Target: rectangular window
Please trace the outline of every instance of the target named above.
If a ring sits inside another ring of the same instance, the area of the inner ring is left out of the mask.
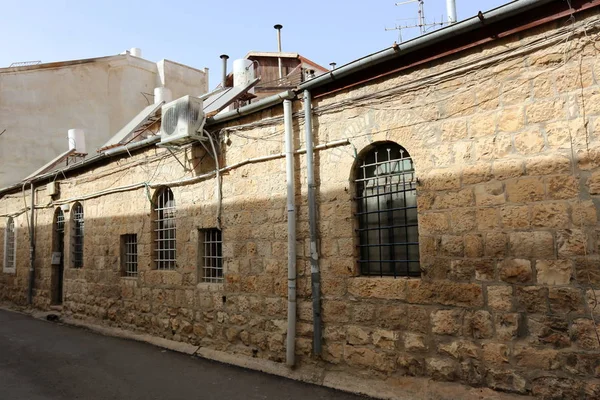
[[[7,224],[5,232],[4,251],[4,264],[3,268],[4,272],[14,272],[16,265],[16,241],[15,224],[13,218],[8,218]]]
[[[202,268],[201,274],[203,282],[207,282],[216,283],[223,282],[222,240],[222,234],[220,230],[214,228],[212,229],[208,229],[200,230],[199,235],[201,242],[199,249],[200,260]]]
[[[138,271],[138,261],[137,238],[137,234],[126,234],[121,236],[121,264],[122,268],[123,276],[130,277],[137,277]]]

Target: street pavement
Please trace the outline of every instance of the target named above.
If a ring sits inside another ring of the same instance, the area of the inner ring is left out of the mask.
[[[100,335],[83,329],[35,319],[27,315],[0,310],[0,400],[70,400],[74,399],[97,400],[114,399],[139,400],[166,400],[175,399],[196,400],[270,399],[285,400],[307,399],[314,400],[357,400],[366,398],[307,384],[169,351],[144,343]]]

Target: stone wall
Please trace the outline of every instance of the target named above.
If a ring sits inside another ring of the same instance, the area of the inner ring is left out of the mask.
[[[597,12],[591,12],[568,25],[560,21],[385,78],[315,100],[315,145],[348,138],[350,144],[316,152],[324,346],[321,358],[313,355],[305,156],[296,155],[298,302],[297,353],[299,366],[316,365],[355,376],[387,378],[409,375],[511,392],[558,398],[598,398],[600,394],[600,365],[596,299],[600,292],[600,258],[598,244],[598,206],[600,190],[600,143],[598,135],[600,64],[597,60]],[[285,165],[283,157],[235,168],[223,175],[222,231],[225,280],[222,284],[202,283],[198,271],[199,229],[216,227],[216,181],[212,177],[185,184],[171,184],[177,204],[177,270],[153,270],[150,201],[156,186],[213,171],[214,161],[196,147],[177,153],[187,171],[164,149],[152,148],[115,159],[60,180],[60,197],[51,199],[40,189],[37,199],[36,307],[49,307],[53,282],[50,264],[53,213],[58,204],[80,200],[85,210],[85,261],[82,269],[71,269],[66,259],[64,313],[231,353],[276,361],[285,360],[287,272],[287,243]],[[352,178],[357,156],[368,144],[391,140],[405,147],[414,159],[419,182],[418,191],[421,278],[375,278],[358,276]],[[283,147],[281,108],[277,107],[211,130],[221,129],[223,139],[221,165],[232,165],[250,158],[282,153]],[[26,220],[18,216],[20,244],[16,277],[1,275],[2,298],[21,304],[25,298],[27,269]],[[136,232],[139,242],[139,277],[122,277],[119,256],[119,235]],[[0,198],[0,214],[14,213],[24,206],[19,192]],[[93,193],[145,181],[151,186],[100,196]],[[294,119],[295,148],[303,147],[303,119]]]

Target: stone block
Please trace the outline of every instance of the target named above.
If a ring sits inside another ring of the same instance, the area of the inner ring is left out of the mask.
[[[497,125],[498,131],[507,132],[515,132],[521,129],[524,125],[524,111],[523,107],[505,107],[498,112],[498,116]]]
[[[585,147],[587,134],[586,129],[580,118],[579,118],[567,121],[559,121],[547,124],[546,124],[545,128],[547,139],[548,147],[556,149],[570,149],[572,146],[577,147]]]
[[[478,258],[484,256],[484,244],[482,235],[478,234],[468,234],[464,236],[464,253],[465,257],[472,258]]]
[[[540,348],[536,348],[525,345],[516,345],[514,348],[513,353],[517,366],[529,369],[552,370],[559,369],[561,365],[559,355],[560,355],[559,351],[552,349]]]
[[[481,206],[490,206],[502,204],[505,202],[504,188],[501,182],[494,181],[483,184],[477,185],[475,188],[475,197],[476,205]]]
[[[584,350],[596,350],[600,349],[600,344],[597,337],[600,335],[600,327],[595,324],[591,319],[580,318],[574,320],[569,331],[571,339],[578,347]]]
[[[581,399],[583,386],[582,382],[576,380],[571,378],[566,378],[555,376],[547,376],[543,377],[539,377],[532,380],[531,387],[532,394],[538,398],[558,400],[558,399],[571,400]]]
[[[447,213],[435,212],[428,212],[419,215],[419,229],[420,233],[424,234],[428,234],[445,233],[449,231],[449,219]]]
[[[441,125],[441,138],[443,142],[452,141],[463,139],[467,137],[467,126],[465,117],[459,119],[455,119],[444,121]]]
[[[383,278],[384,279],[375,278],[355,277],[348,280],[348,293],[357,297],[366,298],[375,298],[399,300],[404,300],[406,297],[406,286],[407,281],[403,279],[391,279]]]
[[[458,364],[452,360],[439,358],[430,358],[426,360],[426,369],[428,376],[435,380],[448,381],[453,381],[457,377],[459,368]]]
[[[465,340],[454,340],[448,343],[440,343],[438,346],[438,353],[448,355],[458,360],[473,359],[479,359],[479,346],[472,342]]]
[[[455,209],[450,215],[451,225],[453,232],[457,233],[461,233],[470,232],[476,229],[477,224],[476,219],[476,214],[474,210],[470,209]]]
[[[510,254],[516,257],[531,258],[554,258],[554,238],[552,233],[544,231],[534,231],[530,232],[514,232],[509,234]]]
[[[531,223],[533,227],[552,228],[559,228],[564,229],[570,226],[569,210],[568,203],[564,202],[544,202],[542,203],[537,203],[532,205],[531,210]]]
[[[464,311],[462,310],[439,310],[431,314],[431,321],[432,331],[434,334],[445,335],[451,335],[455,336],[460,334],[462,330]]]
[[[558,314],[565,314],[570,312],[583,313],[584,311],[584,306],[583,297],[580,289],[571,287],[550,287],[548,295],[549,296],[550,312]]]
[[[501,208],[502,224],[504,228],[521,229],[528,228],[530,225],[530,215],[529,206],[526,205],[522,206],[505,206]]]
[[[405,375],[412,376],[420,376],[424,375],[425,371],[425,362],[423,356],[415,356],[411,354],[401,353],[398,357],[397,364],[401,373]]]
[[[517,178],[521,176],[525,173],[524,162],[521,160],[517,160],[512,159],[508,160],[497,160],[493,162],[492,173],[493,177],[498,181],[502,181],[513,178]]]
[[[349,345],[344,346],[344,360],[351,366],[361,368],[371,368],[382,372],[389,373],[393,372],[396,368],[395,360],[388,354],[365,347],[360,347]]]
[[[382,305],[377,308],[377,318],[380,327],[390,330],[405,330],[422,333],[427,333],[430,329],[429,325],[430,313],[428,307],[407,305],[401,304],[395,305]]]
[[[475,268],[475,279],[478,281],[491,281],[495,279],[495,262],[491,260],[486,259],[477,260],[473,261]]]
[[[494,326],[491,315],[488,311],[482,310],[478,310],[476,311],[472,311],[466,312],[464,316],[463,335],[472,337],[476,339],[484,339],[493,337]]]
[[[538,101],[527,106],[525,112],[528,125],[529,124],[543,122],[560,118],[564,116],[564,100],[556,98],[558,99]]]
[[[568,229],[557,232],[557,240],[558,256],[567,258],[574,256],[582,256],[588,254],[587,245],[587,239],[586,235],[582,230],[576,229]]]
[[[554,154],[550,156],[539,156],[531,157],[526,160],[525,168],[528,175],[533,176],[543,176],[557,174],[569,173],[571,170],[571,160],[565,156],[557,154]]]
[[[598,221],[597,214],[597,208],[592,200],[578,200],[570,202],[571,206],[572,219],[573,225],[578,227],[587,226],[592,226],[596,225]]]
[[[348,326],[346,331],[346,335],[345,335],[347,343],[353,345],[363,345],[371,342],[371,330],[357,326]]]
[[[392,350],[392,351],[396,349],[396,344],[398,340],[398,332],[394,331],[387,330],[381,329],[376,329],[372,334],[372,342],[377,348],[381,348],[387,350]]]
[[[506,182],[506,186],[507,198],[509,202],[518,203],[526,203],[543,200],[545,195],[545,191],[543,182],[540,178],[534,177],[525,177],[512,180]]]
[[[477,161],[501,159],[506,157],[513,152],[512,139],[510,134],[495,134],[497,135],[481,138],[476,141],[475,150],[475,158]]]
[[[462,181],[463,185],[467,185],[476,184],[489,181],[492,177],[491,172],[491,164],[487,163],[483,163],[472,165],[467,165],[463,166],[462,175]]]
[[[446,281],[423,282],[423,281],[412,280],[408,282],[409,293],[408,291],[407,302],[415,304],[438,304],[463,307],[475,307],[483,305],[482,289],[480,285],[472,283],[461,283]]]
[[[474,277],[475,273],[475,267],[474,263],[470,260],[450,260],[450,269],[447,276],[450,279],[458,281],[470,281]]]
[[[579,194],[579,180],[575,177],[571,175],[559,175],[555,176],[551,176],[546,178],[546,187],[549,198],[554,199],[569,199],[576,198]]]
[[[488,286],[487,289],[488,306],[493,310],[498,311],[512,311],[512,306],[513,288],[510,286]]]
[[[500,219],[498,210],[496,208],[489,207],[485,208],[479,208],[476,210],[477,228],[480,231],[490,230],[498,227]]]
[[[328,362],[336,365],[343,361],[344,353],[344,345],[337,343],[328,343],[323,345],[323,352],[322,356],[324,360]]]
[[[511,370],[495,368],[491,368],[487,370],[486,379],[487,385],[492,388],[498,390],[523,394],[527,392],[526,379]]]
[[[548,311],[547,300],[547,288],[535,286],[527,286],[521,287],[519,286],[515,288],[515,302],[517,311],[524,311],[532,313],[544,313]]]
[[[495,135],[496,130],[495,113],[476,113],[468,120],[469,136],[471,138]]]
[[[537,260],[535,266],[537,274],[537,283],[547,285],[566,285],[570,283],[573,273],[573,260]]]
[[[433,204],[433,208],[440,209],[450,209],[462,207],[469,207],[474,205],[474,198],[473,189],[469,188],[458,191],[452,191],[438,194],[435,198],[435,200]]]
[[[510,283],[531,283],[533,275],[530,261],[523,259],[508,259],[498,263],[499,278],[503,281]]]
[[[529,128],[531,129],[516,134],[514,138],[515,148],[520,154],[527,155],[535,155],[543,152],[545,144],[543,135],[538,128]]]
[[[500,232],[490,232],[485,235],[485,256],[498,258],[503,257],[507,254],[508,244],[508,235],[504,233]]]
[[[499,365],[509,363],[510,348],[504,344],[498,343],[484,343],[482,346],[482,359],[487,363]]]
[[[461,176],[460,174],[460,170],[447,168],[443,169],[434,169],[430,171],[423,177],[422,181],[423,189],[427,190],[436,191],[453,190],[460,189],[461,186],[460,181]]]
[[[409,332],[405,332],[403,336],[404,350],[412,352],[417,352],[426,351],[428,347],[425,341],[425,337],[420,334]]]
[[[444,235],[441,238],[440,249],[441,255],[460,257],[464,256],[464,244],[462,236]]]
[[[571,346],[571,340],[569,334],[569,324],[563,316],[529,316],[527,319],[527,328],[534,343],[546,345],[549,345],[555,348],[563,348]]]

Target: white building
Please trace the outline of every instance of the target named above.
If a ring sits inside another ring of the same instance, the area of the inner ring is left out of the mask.
[[[208,69],[200,70],[166,60],[155,63],[127,53],[114,56],[4,68],[0,69],[0,188],[19,181],[68,149],[67,132],[71,127],[85,130],[87,150],[91,155],[153,100],[153,88],[164,86],[170,90],[174,98],[189,94],[198,96],[208,91]]]

